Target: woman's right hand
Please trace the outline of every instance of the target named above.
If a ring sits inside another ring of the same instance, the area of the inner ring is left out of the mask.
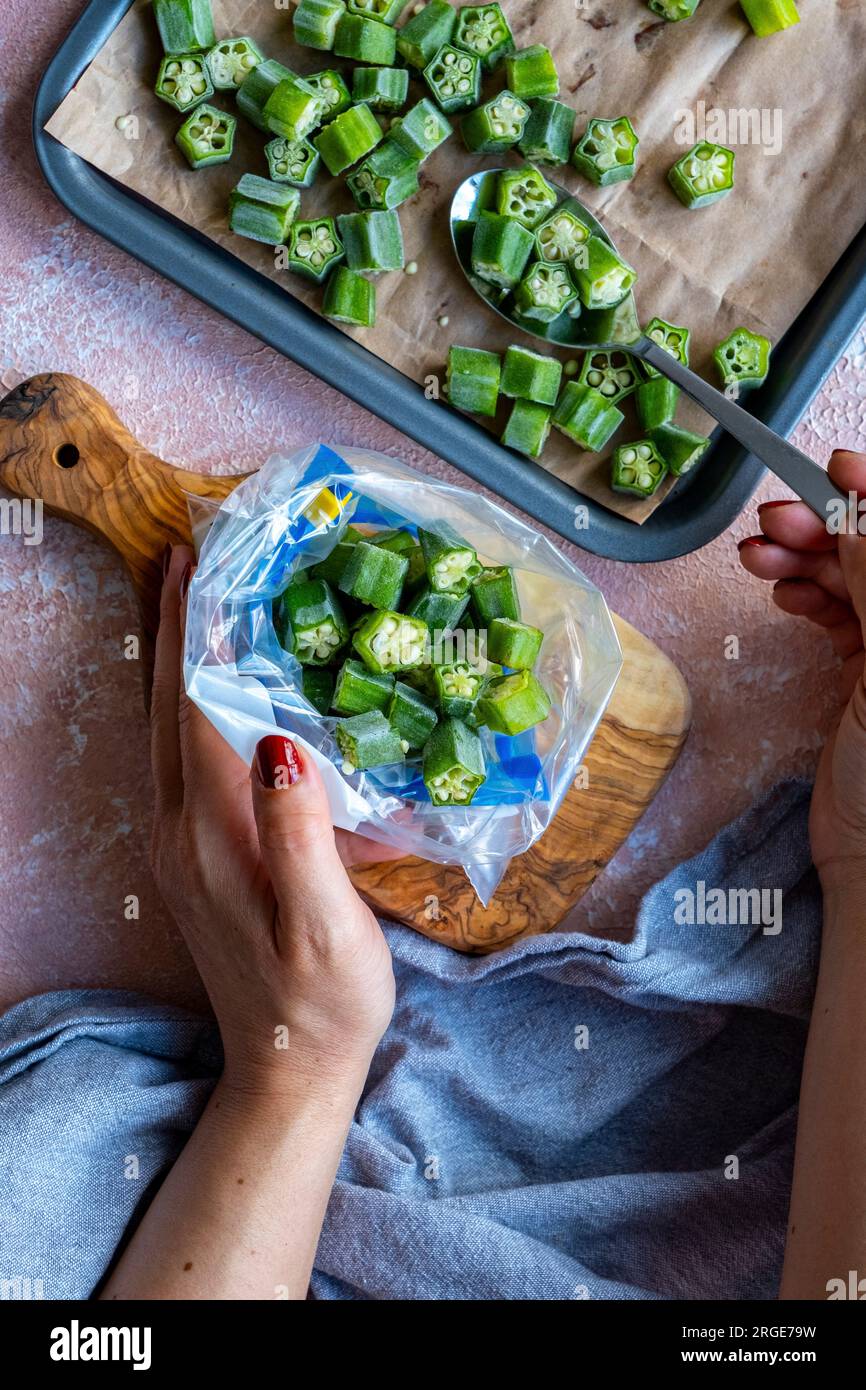
[[[866,630],[866,537],[855,533],[834,536],[804,502],[769,502],[758,509],[761,534],[740,542],[740,560],[747,572],[774,583],[774,603],[786,613],[806,618],[826,630],[840,659],[840,693],[844,706],[840,720],[825,748],[818,769],[811,808],[810,833],[814,860],[826,895],[866,883],[866,682],[864,678],[864,634]],[[866,454],[837,450],[829,462],[828,473],[840,490],[866,498]]]

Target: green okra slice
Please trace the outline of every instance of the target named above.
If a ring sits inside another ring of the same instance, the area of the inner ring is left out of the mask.
[[[436,592],[466,593],[471,583],[481,572],[482,568],[477,559],[476,552],[449,527],[443,526],[436,531],[419,529],[419,538],[424,555],[429,584]]]
[[[571,162],[577,170],[597,186],[604,187],[631,179],[635,171],[639,139],[627,116],[611,120],[594,118],[589,123],[586,130],[576,145]]]
[[[702,140],[672,166],[668,174],[668,181],[679,199],[690,210],[696,210],[713,204],[726,196],[733,190],[735,158],[734,150]]]
[[[245,117],[260,130],[267,132],[268,128],[263,112],[267,101],[282,81],[288,80],[295,75],[290,70],[275,60],[268,59],[258,64],[244,80],[237,92],[237,107]]]
[[[515,306],[519,314],[527,319],[545,323],[553,322],[561,314],[575,305],[578,299],[578,292],[568,266],[563,263],[555,264],[543,262],[533,262],[515,290]]]
[[[369,16],[377,19],[381,22],[392,26],[396,24],[402,15],[410,0],[346,0],[348,12]]]
[[[210,0],[153,0],[153,11],[166,54],[181,54],[206,51],[213,47],[216,41]]]
[[[393,694],[395,682],[392,674],[372,672],[361,662],[350,657],[345,661],[338,674],[332,700],[333,707],[339,714],[350,715],[366,713],[372,710],[386,710]]]
[[[541,354],[519,345],[512,345],[506,351],[499,389],[503,394],[514,398],[551,406],[556,404],[560,388],[563,368],[559,359]]]
[[[250,74],[264,59],[264,55],[252,38],[245,36],[222,40],[213,47],[207,55],[207,64],[213,86],[217,90],[225,90],[236,91]]]
[[[353,646],[369,669],[380,674],[408,670],[422,664],[429,641],[429,634],[426,624],[416,618],[403,615],[394,610],[381,610],[366,617],[353,635]]]
[[[396,34],[394,28],[375,19],[357,13],[348,13],[340,17],[337,26],[333,50],[336,56],[347,58],[353,61],[385,66],[393,65],[396,54]]]
[[[647,498],[655,493],[668,473],[668,466],[656,447],[651,440],[643,439],[630,444],[621,445],[615,450],[612,461],[611,486],[614,491]]]
[[[326,715],[330,712],[335,686],[335,677],[333,671],[323,667],[303,666],[301,674],[301,689],[304,696],[321,714]]]
[[[666,423],[653,430],[651,436],[651,440],[667,465],[671,475],[678,477],[688,472],[699,462],[710,446],[710,439],[692,432],[670,423]]]
[[[590,228],[572,211],[563,205],[538,225],[535,230],[536,249],[539,259],[547,262],[573,264],[581,253],[591,235]]]
[[[476,223],[472,246],[471,261],[474,274],[484,281],[505,288],[512,288],[520,280],[534,247],[534,238],[531,232],[519,222],[497,213],[485,211],[481,213]]]
[[[487,71],[492,70],[504,56],[515,51],[513,34],[499,3],[490,4],[462,6],[459,10],[452,40],[455,46],[479,57]]]
[[[772,344],[767,338],[740,327],[715,348],[713,355],[723,386],[727,388],[736,384],[746,387],[758,387],[764,383],[769,372]]]
[[[349,109],[352,104],[352,97],[348,88],[340,73],[333,69],[326,69],[316,73],[305,75],[304,79],[319,95],[321,123],[326,124]]]
[[[403,148],[412,159],[422,162],[453,134],[453,126],[431,100],[424,97],[400,119],[392,123],[389,137]]]
[[[346,263],[351,270],[371,272],[376,274],[402,269],[404,265],[404,244],[398,212],[373,210],[338,216],[337,223],[346,254]]]
[[[526,165],[523,169],[506,171],[500,174],[497,181],[497,210],[499,214],[516,220],[529,229],[534,229],[557,205],[557,194],[538,169]]]
[[[333,217],[314,220],[299,220],[292,225],[288,243],[287,269],[317,283],[322,283],[345,255],[342,243],[337,233]]]
[[[447,633],[456,629],[469,604],[469,594],[468,589],[458,593],[437,590],[428,584],[422,586],[407,608],[407,614],[423,621],[431,632]]]
[[[374,111],[396,112],[405,105],[408,96],[409,74],[407,69],[387,67],[359,67],[354,70],[352,98],[357,103],[365,103]]]
[[[397,681],[387,707],[386,714],[390,724],[399,736],[404,754],[423,748],[439,720],[438,713],[432,702],[422,693],[406,683]]]
[[[444,717],[468,721],[474,713],[479,698],[486,683],[486,677],[476,668],[466,661],[457,662],[434,667],[433,673],[437,692],[437,698]]]
[[[645,434],[650,436],[655,429],[670,422],[675,416],[680,393],[679,387],[660,375],[640,384],[636,390],[635,401],[639,423]]]
[[[489,416],[495,415],[499,395],[501,376],[501,358],[496,354],[485,350],[454,346],[449,349],[445,388],[447,398],[454,407],[468,412]]]
[[[434,98],[444,113],[451,114],[473,107],[478,103],[481,92],[482,64],[477,56],[458,49],[451,44],[444,44],[423,70],[423,75]]]
[[[519,97],[526,100],[542,97],[554,97],[558,95],[560,86],[558,73],[552,56],[548,48],[539,43],[505,56],[506,86]]]
[[[354,548],[339,585],[340,590],[361,602],[382,610],[395,610],[399,603],[408,567],[408,560],[402,555],[364,541],[358,541]]]
[[[690,329],[674,325],[655,316],[647,325],[644,331],[646,336],[666,350],[684,366],[689,366],[689,351]],[[658,370],[646,362],[642,362],[643,370],[648,377],[659,376]]]
[[[390,135],[347,177],[347,184],[358,206],[364,210],[393,210],[419,191],[419,163]]]
[[[490,658],[503,666],[516,670],[532,670],[541,649],[544,634],[540,629],[515,619],[496,617],[488,623],[487,653]]]
[[[341,265],[336,268],[328,281],[323,300],[323,313],[332,320],[358,327],[373,327],[376,321],[376,289],[374,284],[358,272]]]
[[[315,179],[321,162],[319,153],[309,141],[289,141],[277,136],[264,147],[271,180],[289,184],[297,188],[303,188],[311,186]]]
[[[800,17],[795,0],[741,0],[741,7],[755,35],[759,37],[769,36],[800,23]]]
[[[408,64],[418,69],[423,69],[442,46],[451,40],[457,21],[457,14],[453,7],[444,0],[431,0],[419,13],[412,16],[397,36],[397,49]]]
[[[453,718],[446,718],[435,727],[424,748],[423,761],[423,779],[432,803],[436,806],[470,805],[478,789],[486,779],[487,772],[482,745],[479,736],[463,722]]]
[[[610,405],[614,405],[637,390],[641,383],[641,378],[636,362],[628,353],[618,350],[594,350],[585,353],[577,384],[590,387],[606,399]]]
[[[333,50],[338,22],[346,13],[346,7],[342,0],[300,0],[293,16],[293,31],[295,40],[298,44],[323,51]]]
[[[403,761],[404,754],[399,734],[394,730],[381,710],[372,710],[338,722],[335,731],[336,742],[343,759],[342,770],[347,777],[357,771],[370,769]]]
[[[245,174],[230,195],[229,210],[230,229],[236,234],[274,246],[284,244],[300,206],[300,192],[295,188],[250,174]]]
[[[175,136],[176,143],[192,168],[197,169],[227,162],[232,156],[237,121],[235,117],[207,104],[203,104],[188,117]]]
[[[156,96],[180,112],[184,113],[213,95],[214,88],[204,56],[196,53],[168,55],[162,60],[154,90]]]
[[[550,407],[522,399],[516,399],[509,418],[501,437],[505,445],[533,459],[539,459],[550,434],[552,412]]]
[[[377,119],[368,106],[361,104],[350,108],[327,124],[314,138],[314,143],[330,173],[336,176],[357,163],[372,151],[384,139],[384,133]]]
[[[590,310],[614,307],[626,297],[637,279],[637,273],[613,249],[609,244],[597,236],[591,236],[585,245],[584,265],[580,264],[581,257],[572,266],[574,277],[582,303]]]
[[[625,415],[593,388],[569,381],[564,388],[552,417],[552,425],[582,448],[592,452],[600,452],[624,422]]]
[[[350,557],[355,541],[346,539],[345,535],[327,556],[310,569],[311,577],[323,579],[338,589]]]
[[[280,81],[266,100],[262,113],[262,117],[268,130],[273,134],[291,140],[303,140],[320,122],[320,100],[315,88],[298,76],[293,75]]]
[[[647,0],[650,10],[671,22],[676,22],[692,17],[700,4],[700,0]]]
[[[372,544],[393,552],[406,555],[419,545],[410,531],[398,528],[392,528],[369,535],[366,539]]]
[[[518,147],[528,160],[553,166],[565,164],[569,161],[575,114],[572,108],[552,98],[541,97],[533,102],[531,112]]]
[[[513,569],[507,567],[485,567],[472,583],[471,590],[472,612],[479,626],[485,629],[494,619],[505,618],[519,622],[521,617],[518,589]]]
[[[488,153],[503,152],[517,144],[522,137],[531,113],[530,104],[506,89],[463,117],[461,123],[461,133],[468,151],[476,153]]]
[[[302,664],[327,665],[333,663],[340,650],[349,641],[349,626],[336,594],[327,582],[317,579],[297,581],[289,585],[278,601],[275,610],[275,625],[280,644]]]
[[[547,719],[551,709],[551,701],[543,686],[533,672],[524,669],[512,674],[496,678],[488,684],[479,701],[478,716],[493,732],[511,736],[517,736]]]

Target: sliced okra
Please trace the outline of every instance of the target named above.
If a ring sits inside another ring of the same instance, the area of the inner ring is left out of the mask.
[[[373,710],[339,721],[336,726],[335,738],[343,760],[342,770],[347,777],[356,772],[403,761],[404,753],[399,735],[392,727],[381,710]]]
[[[535,674],[528,670],[522,670],[514,674],[498,677],[488,684],[479,702],[478,716],[494,732],[509,736],[517,736],[547,719],[551,709],[551,700]]]
[[[500,388],[501,374],[501,360],[499,355],[485,350],[454,346],[449,349],[445,389],[448,400],[454,407],[468,412],[488,416],[495,416]],[[449,588],[448,584],[434,587]]]
[[[519,97],[525,100],[542,97],[554,97],[558,95],[560,86],[558,73],[551,53],[545,45],[537,44],[507,55],[505,61],[507,87]]]
[[[210,0],[153,0],[153,11],[166,54],[182,54],[206,51],[212,48],[216,41]]]
[[[534,238],[531,232],[519,222],[497,213],[485,211],[481,213],[476,223],[472,246],[471,261],[473,273],[486,282],[505,288],[512,288],[520,280],[534,247]]]
[[[426,582],[413,598],[406,611],[409,616],[417,617],[424,622],[432,633],[441,633],[455,631],[469,604],[469,590],[458,593],[436,590]]]
[[[639,424],[646,435],[650,437],[655,429],[670,422],[675,416],[680,393],[679,387],[664,377],[660,375],[641,383],[638,387],[635,396],[635,402]]]
[[[486,682],[486,677],[468,662],[462,661],[434,667],[434,680],[436,685],[438,701],[444,717],[458,719],[466,721],[472,716]]]
[[[438,713],[432,702],[421,692],[398,680],[387,705],[386,714],[392,727],[399,736],[404,753],[423,748],[438,722]]]
[[[500,214],[516,220],[532,231],[557,205],[557,194],[540,172],[531,166],[526,166],[522,169],[507,171],[500,174],[497,181],[497,210]]]
[[[579,258],[573,266],[573,272],[582,303],[590,310],[608,308],[618,305],[628,294],[637,278],[636,272],[617,254],[609,244],[597,236],[591,236],[586,244],[584,256]]]
[[[207,66],[215,89],[235,91],[240,87],[246,78],[264,59],[263,54],[256,43],[249,37],[237,37],[221,41],[212,48],[207,56]]]
[[[734,175],[735,157],[734,150],[704,140],[698,143],[675,163],[668,173],[668,181],[679,199],[691,211],[713,204],[728,195],[734,187]]]
[[[423,779],[433,806],[456,805],[469,806],[486,777],[486,767],[482,745],[479,736],[463,722],[452,718],[446,718],[437,725],[424,747],[423,768]]]
[[[405,105],[408,95],[409,74],[406,68],[378,67],[359,67],[354,70],[352,98],[355,103],[365,103],[374,111],[396,112]]]
[[[662,347],[684,366],[689,366],[689,351],[690,329],[674,325],[655,316],[647,325],[644,331],[645,335]],[[642,368],[649,378],[659,375],[658,370],[645,361]]]
[[[323,51],[333,50],[338,22],[346,12],[346,7],[342,0],[300,0],[293,17],[293,30],[295,41],[300,45]]]
[[[769,372],[772,344],[767,338],[740,327],[715,348],[713,356],[724,388],[738,384],[745,387],[758,387],[764,383]]]
[[[282,81],[288,80],[295,75],[290,70],[275,60],[269,59],[258,64],[244,80],[237,93],[238,110],[260,130],[267,132],[268,126],[264,116],[264,109],[267,101]]]
[[[405,555],[419,546],[414,536],[408,530],[393,528],[375,533],[367,537],[369,543],[399,554]]]
[[[349,627],[337,596],[329,584],[323,580],[309,579],[291,583],[278,601],[275,613],[275,625],[280,642],[301,664],[328,665],[333,663],[339,652],[349,640]]]
[[[336,268],[328,280],[323,300],[323,314],[334,321],[358,327],[373,327],[376,321],[376,289],[374,284],[358,272],[341,265]]]
[[[271,133],[290,140],[304,139],[320,123],[320,101],[316,89],[299,76],[293,75],[280,81],[266,100],[262,113],[263,120]]]
[[[347,177],[347,184],[358,206],[364,210],[393,210],[419,191],[419,163],[390,135]]]
[[[512,32],[500,5],[496,2],[477,6],[472,5],[464,6],[459,10],[453,36],[454,45],[479,57],[487,71],[492,70],[503,57],[516,50]]]
[[[481,572],[482,568],[477,559],[476,552],[449,527],[443,526],[436,532],[419,528],[419,538],[424,555],[430,585],[436,592],[466,593],[471,583]]]
[[[155,87],[155,95],[179,112],[184,113],[213,95],[214,88],[204,56],[196,53],[167,55],[161,63]]]
[[[373,18],[355,13],[348,13],[341,16],[337,24],[333,50],[336,56],[360,62],[386,66],[392,65],[396,56],[396,34],[394,28]]]
[[[395,610],[399,603],[408,567],[408,560],[402,555],[374,545],[366,541],[360,541],[353,547],[353,551],[340,582],[340,590],[361,602],[382,610]]]
[[[552,425],[582,448],[592,452],[600,452],[624,422],[625,415],[609,402],[597,390],[570,380],[564,388],[552,418]]]
[[[362,104],[351,107],[329,123],[315,136],[313,141],[330,173],[336,176],[357,163],[372,151],[383,140],[383,131],[377,119],[368,106]]]
[[[691,432],[669,422],[652,431],[651,440],[666,463],[672,476],[678,477],[690,471],[704,455],[710,446],[710,439]]]
[[[402,15],[410,0],[346,0],[347,7],[349,12],[373,17],[381,22],[392,26],[396,24]]]
[[[275,182],[283,182],[298,188],[310,187],[315,179],[321,162],[319,153],[309,141],[289,141],[277,137],[265,146],[265,151],[270,177]]]
[[[614,453],[612,462],[611,485],[614,491],[646,498],[652,496],[658,489],[668,472],[668,466],[652,441],[647,439],[619,446]]]
[[[518,146],[525,157],[533,162],[551,165],[563,165],[569,161],[575,114],[572,108],[552,98],[541,97],[532,103],[532,111]]]
[[[538,353],[519,345],[512,345],[506,351],[499,390],[505,395],[545,405],[554,406],[558,397],[562,375],[562,363],[558,359]]]
[[[333,69],[326,69],[316,73],[305,75],[304,80],[318,93],[320,104],[320,119],[324,125],[349,109],[352,104],[352,97],[348,88],[340,73]]]
[[[356,540],[349,539],[344,535],[327,556],[309,570],[312,577],[323,579],[330,583],[334,588],[339,586]]]
[[[393,675],[370,671],[362,662],[350,658],[345,661],[338,674],[333,694],[333,707],[339,714],[350,715],[366,713],[372,710],[385,710],[392,696],[395,684]]]
[[[335,677],[332,671],[323,667],[303,666],[301,674],[301,689],[304,696],[320,714],[327,715],[331,708],[335,686]]]
[[[369,669],[378,673],[390,673],[410,669],[423,663],[429,639],[427,625],[418,619],[401,614],[394,610],[383,610],[371,614],[362,621],[353,636],[353,646]]]
[[[453,127],[442,112],[427,98],[423,98],[403,116],[391,125],[390,137],[400,145],[413,159],[422,162],[453,134]]]
[[[528,102],[520,98],[511,91],[506,89],[463,117],[461,124],[461,132],[465,145],[470,152],[483,153],[503,152],[515,145],[522,137],[531,112]]]
[[[578,300],[578,293],[568,266],[543,262],[534,262],[529,268],[515,290],[515,306],[518,313],[528,320],[551,323]]]
[[[232,157],[237,118],[209,105],[204,104],[191,114],[178,131],[175,138],[176,143],[192,168],[197,169],[227,162]]]
[[[741,0],[742,9],[755,35],[759,37],[769,36],[800,23],[800,17],[795,0]]]
[[[553,263],[563,262],[572,264],[581,253],[581,248],[585,246],[591,235],[590,228],[572,211],[565,207],[560,207],[542,222],[535,230],[536,248],[540,259]]]
[[[519,622],[521,618],[519,596],[514,571],[508,567],[485,567],[472,583],[471,590],[472,611],[480,627],[487,627],[495,618],[506,618]]]
[[[487,655],[502,666],[517,670],[531,670],[535,664],[541,649],[544,634],[540,629],[515,619],[496,617],[488,623]]]
[[[577,380],[578,384],[591,387],[613,405],[636,391],[641,383],[641,377],[634,359],[627,353],[617,350],[593,350],[585,353],[581,371]]]
[[[694,15],[701,0],[647,0],[649,9],[670,22],[676,22],[690,18]]]
[[[594,118],[590,121],[586,130],[576,146],[572,158],[573,166],[595,185],[603,187],[631,179],[635,171],[639,140],[628,117],[610,120]]]
[[[230,195],[230,229],[237,234],[273,246],[284,244],[300,206],[300,192],[295,188],[250,174],[245,174]]]
[[[539,459],[550,434],[551,422],[551,407],[522,399],[516,399],[501,439],[505,445],[533,459]]]
[[[423,71],[423,75],[434,98],[445,114],[452,114],[475,106],[480,98],[482,66],[478,56],[464,52],[450,44],[444,44]]]
[[[443,45],[451,40],[457,21],[456,10],[445,0],[430,0],[419,13],[413,15],[397,35],[397,48],[407,63],[418,69],[423,69]]]
[[[333,269],[344,257],[344,248],[336,230],[333,217],[320,219],[296,221],[291,228],[288,246],[287,269],[321,284]]]
[[[404,245],[399,217],[396,211],[378,211],[374,210],[338,216],[338,229],[345,248],[347,266],[354,271],[365,271],[377,274],[402,269],[404,265]]]

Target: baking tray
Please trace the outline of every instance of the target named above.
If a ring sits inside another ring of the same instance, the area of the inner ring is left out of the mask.
[[[674,558],[702,547],[724,531],[741,511],[765,472],[762,465],[720,430],[701,466],[685,479],[641,527],[586,498],[538,466],[515,455],[469,419],[425,397],[421,388],[228,252],[114,182],[46,134],[43,127],[132,5],[132,0],[91,0],[45,71],[34,102],[33,131],[37,157],[47,181],[60,201],[87,225],[225,315],[287,357],[316,372],[319,377],[539,521],[590,553],[623,561],[650,562]],[[864,228],[774,351],[774,370],[766,386],[749,398],[749,410],[779,433],[790,434],[866,316],[866,232]],[[577,506],[585,505],[590,520],[586,529],[575,529]]]

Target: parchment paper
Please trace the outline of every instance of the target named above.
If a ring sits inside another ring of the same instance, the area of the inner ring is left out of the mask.
[[[637,306],[643,323],[655,314],[692,327],[692,366],[712,380],[711,348],[741,323],[778,341],[866,220],[866,110],[862,98],[863,56],[866,51],[866,0],[801,0],[801,26],[761,41],[752,35],[735,0],[704,0],[694,20],[671,25],[657,19],[640,0],[503,0],[519,47],[543,41],[554,52],[562,82],[561,99],[576,107],[578,134],[591,116],[631,115],[641,139],[638,173],[632,182],[597,191],[568,166],[552,172],[603,220],[622,253],[638,270]],[[245,171],[267,174],[262,135],[240,117],[233,161],[206,171],[191,172],[172,142],[182,118],[151,93],[162,51],[148,1],[138,0],[46,127],[53,136],[108,175],[198,229],[308,304],[319,307],[321,291],[274,267],[273,250],[230,234],[225,219],[229,191]],[[444,379],[444,361],[452,342],[502,351],[520,336],[470,292],[455,261],[448,236],[447,211],[455,187],[474,169],[507,161],[468,155],[458,133],[424,164],[421,194],[400,209],[408,260],[418,260],[420,273],[378,276],[379,318],[375,329],[352,332],[366,347],[419,383],[433,373]],[[756,143],[737,144],[735,193],[711,208],[688,213],[665,182],[667,170],[689,147],[677,140],[680,110],[763,110],[768,135],[782,123],[781,151],[770,156]],[[290,12],[268,0],[213,0],[218,35],[253,35],[267,54],[302,73],[352,65],[293,43]],[[619,498],[608,489],[608,460],[583,453],[553,430],[541,466],[605,505],[640,523],[662,502],[666,488],[648,502]],[[345,183],[323,174],[302,196],[302,216],[355,210]],[[677,420],[703,430],[712,422],[683,400]],[[135,140],[115,127],[122,115],[136,116]],[[629,420],[615,442],[638,432],[628,403]],[[232,93],[217,93],[216,104],[234,111]],[[502,430],[510,403],[504,402],[494,427]],[[427,90],[413,80],[410,102]],[[486,82],[485,98],[503,79]]]

